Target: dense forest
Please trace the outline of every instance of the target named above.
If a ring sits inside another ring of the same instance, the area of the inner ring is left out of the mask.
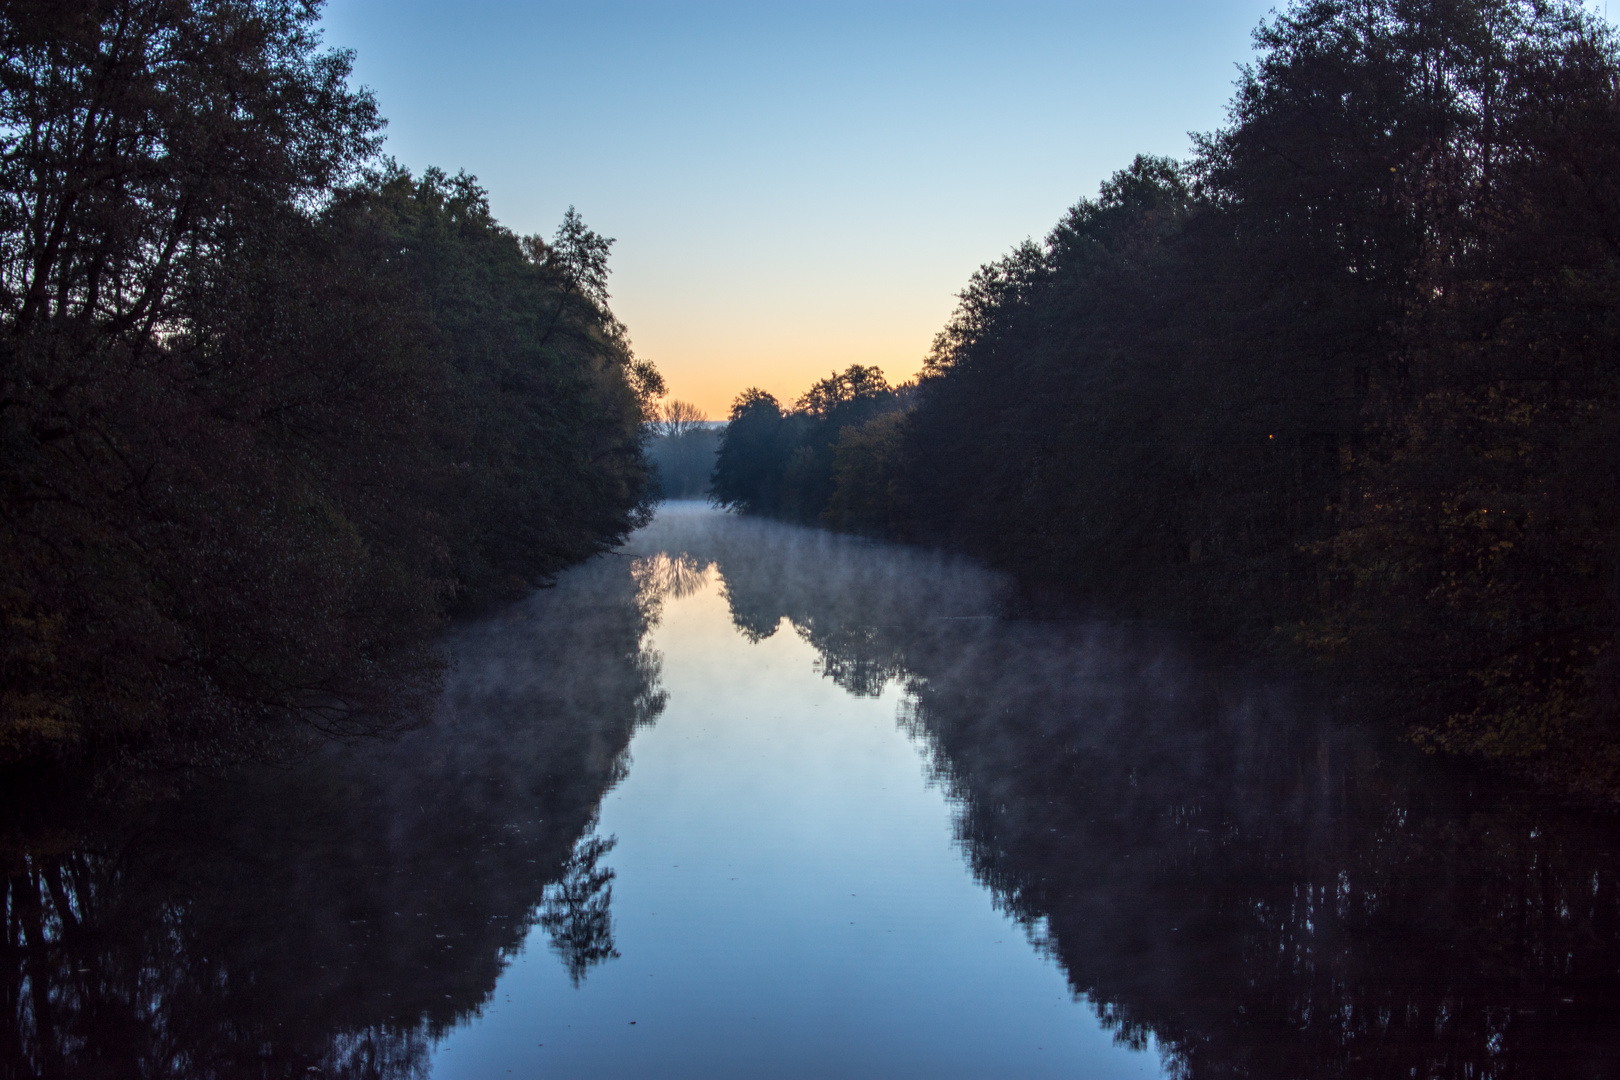
[[[1067,214],[1041,243],[1026,242],[973,276],[914,389],[898,395],[863,368],[822,383],[790,410],[756,390],[736,400],[716,471],[713,497],[725,505],[876,535],[949,544],[1017,572],[1030,594],[1114,611],[1176,613],[1253,642],[1317,657],[1403,722],[1425,746],[1486,755],[1556,772],[1566,784],[1613,793],[1620,776],[1620,688],[1613,645],[1620,599],[1616,472],[1620,414],[1620,58],[1611,28],[1573,2],[1298,0],[1257,29],[1258,59],[1242,71],[1225,128],[1197,138],[1189,161],[1140,156]]]
[[[350,88],[351,55],[320,45],[317,4],[293,0],[62,0],[0,4],[0,764],[93,756],[187,763],[264,749],[298,731],[360,732],[415,714],[443,665],[428,643],[449,613],[547,581],[558,569],[615,544],[647,515],[654,493],[641,445],[661,383],[606,305],[608,241],[570,211],[551,241],[503,229],[474,178],[431,169],[416,177],[379,156],[380,114],[370,93]]]

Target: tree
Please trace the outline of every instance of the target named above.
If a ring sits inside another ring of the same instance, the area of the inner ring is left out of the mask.
[[[752,388],[737,399],[720,449],[712,496],[722,505],[747,513],[769,514],[806,522],[820,521],[833,496],[836,446],[843,431],[860,427],[879,415],[906,407],[913,388],[907,387],[904,394],[889,385],[880,368],[854,365],[815,383],[798,400],[794,409],[784,414],[774,397]]]
[[[853,406],[883,401],[893,392],[880,368],[855,364],[842,373],[834,372],[828,378],[818,381],[797,400],[796,409],[822,420],[830,419],[837,411]]]
[[[226,732],[293,707],[335,721],[353,710],[331,709],[340,681],[316,638],[296,643],[271,628],[300,598],[294,589],[221,595],[220,578],[243,573],[264,585],[277,578],[315,586],[315,618],[344,609],[355,539],[298,475],[259,458],[251,423],[274,407],[260,372],[231,366],[211,333],[247,274],[292,254],[308,235],[299,219],[374,152],[380,121],[369,93],[349,90],[350,55],[319,50],[315,7],[290,0],[227,0],[217,3],[72,0],[53,4],[7,3],[0,11],[0,442],[5,478],[0,494],[0,603],[7,625],[1,655],[0,755],[94,737],[118,740],[155,727],[211,723]],[[380,681],[348,679],[350,703],[385,692]]]
[[[614,239],[602,237],[588,228],[574,207],[570,204],[549,248],[545,250],[545,262],[555,267],[570,288],[598,305],[605,305],[607,301],[608,256]],[[538,245],[531,239],[530,244],[538,250]]]
[[[880,536],[893,536],[913,514],[907,503],[906,490],[914,470],[906,458],[908,413],[896,411],[883,413],[864,424],[844,427],[834,448],[833,495],[821,519],[834,530]]]
[[[779,505],[782,472],[790,449],[786,437],[786,418],[774,396],[756,388],[748,388],[734,400],[721,441],[711,482],[711,499],[718,505],[746,513],[773,514]]]
[[[517,591],[598,550],[647,517],[651,496],[640,427],[662,385],[604,304],[608,244],[569,214],[553,259],[538,260],[494,220],[474,178],[431,169],[419,179],[374,159],[381,122],[369,93],[349,90],[350,55],[318,49],[318,5],[297,0],[73,0],[0,7],[0,579],[0,763],[60,755],[196,762],[273,749],[309,730],[356,733],[407,719],[428,702],[440,663],[427,644],[450,608]]]
[[[1298,0],[1259,28],[1260,59],[1241,76],[1227,127],[1200,138],[1190,164],[1140,157],[1064,218],[1042,244],[1027,243],[975,274],[937,342],[905,424],[849,439],[830,504],[868,530],[953,543],[1019,572],[1031,590],[1129,609],[1168,610],[1315,656],[1390,696],[1427,744],[1558,764],[1565,780],[1613,789],[1620,759],[1611,731],[1620,706],[1615,567],[1620,564],[1612,458],[1620,406],[1612,313],[1620,289],[1620,59],[1612,30],[1577,4],[1503,0],[1417,5],[1398,0]]]
[[[380,251],[392,249],[387,266],[443,367],[444,389],[429,412],[437,460],[422,486],[447,554],[452,589],[469,603],[513,593],[546,580],[563,567],[610,545],[649,513],[653,493],[640,446],[642,422],[651,406],[657,372],[638,361],[612,312],[584,293],[561,263],[534,260],[516,236],[493,220],[486,193],[471,176],[429,169],[419,178],[389,166],[352,191],[333,212]]]
[[[679,438],[697,429],[707,421],[706,414],[696,406],[679,400],[671,400],[663,409],[663,417],[659,433],[667,438]]]
[[[63,332],[65,323],[96,339],[115,340],[138,355],[153,347],[152,336],[182,326],[205,283],[208,261],[255,239],[282,207],[321,197],[375,151],[380,123],[371,94],[347,89],[352,54],[319,50],[315,8],[295,0],[147,3],[130,0],[67,0],[52,4],[8,3],[0,14],[0,146],[0,223],[7,239],[0,257],[0,297],[13,338]]]
[[[708,495],[720,439],[719,432],[708,424],[705,414],[693,404],[676,400],[664,406],[661,420],[652,425],[652,437],[647,448],[647,454],[657,468],[662,497],[672,499],[701,499]]]

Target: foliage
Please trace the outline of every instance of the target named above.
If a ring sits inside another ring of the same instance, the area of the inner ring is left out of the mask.
[[[1612,31],[1576,4],[1499,0],[1433,5],[1391,0],[1299,0],[1256,31],[1261,58],[1241,75],[1226,128],[1200,138],[1190,163],[1140,157],[1067,215],[1041,244],[1026,243],[974,275],[929,358],[912,410],[883,431],[848,439],[828,502],[840,527],[953,544],[1019,572],[1031,590],[1105,605],[1180,611],[1258,640],[1310,650],[1401,709],[1427,745],[1552,764],[1569,783],[1612,787],[1620,773],[1614,639],[1620,583],[1615,477],[1620,268],[1620,68]]]
[[[899,697],[899,721],[928,756],[928,773],[956,806],[955,834],[974,876],[1120,1042],[1142,1049],[1156,1044],[1164,1070],[1174,1077],[1588,1076],[1614,1073],[1613,1013],[1620,987],[1611,974],[1620,955],[1613,813],[1539,793],[1515,780],[1441,766],[1366,725],[1337,723],[1321,686],[1266,677],[1230,654],[1141,621],[997,618],[995,575],[919,545],[887,546],[746,519],[718,530],[702,522],[662,541],[716,567],[736,630],[749,637],[793,632],[816,651],[815,669],[850,695]]]
[[[843,512],[831,510],[838,447],[844,434],[886,414],[906,407],[911,387],[891,388],[879,368],[857,364],[817,382],[798,399],[794,408],[785,412],[773,396],[751,387],[735,400],[719,449],[712,481],[711,497],[717,504],[748,513],[770,515],[801,521],[834,520]]]
[[[436,531],[445,541],[455,586],[476,598],[514,593],[615,542],[628,526],[643,519],[649,489],[639,446],[641,423],[662,385],[645,385],[621,328],[599,300],[605,267],[580,271],[571,249],[606,255],[607,242],[583,230],[576,214],[565,220],[552,245],[519,240],[493,220],[485,193],[472,177],[430,169],[418,180],[391,166],[345,194],[331,215],[376,251],[412,307],[444,380],[431,420],[435,457],[425,481]]]
[[[903,411],[881,413],[864,424],[844,426],[834,447],[833,493],[822,519],[835,530],[882,536],[893,522],[910,516],[904,479],[910,468],[904,457],[908,445],[905,438],[907,416]]]
[[[638,425],[661,387],[603,304],[606,242],[571,215],[553,246],[521,242],[494,222],[475,182],[431,170],[418,181],[392,165],[368,172],[381,124],[369,93],[349,90],[350,55],[318,48],[317,5],[286,0],[98,0],[0,6],[0,440],[0,685],[0,759],[132,754],[192,762],[266,748],[299,726],[354,733],[410,715],[433,684],[439,663],[425,644],[451,606],[510,592],[606,545],[641,518],[648,489]]]

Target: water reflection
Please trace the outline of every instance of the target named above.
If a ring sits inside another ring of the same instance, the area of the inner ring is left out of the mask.
[[[958,833],[976,876],[1062,966],[1072,987],[1125,1042],[1142,1046],[1151,1032],[1180,1076],[1574,1077],[1620,1075],[1620,875],[1614,815],[1549,804],[1528,792],[1389,745],[1372,732],[1334,725],[1309,697],[1221,666],[1144,628],[983,620],[997,583],[947,559],[755,522],[721,528],[699,516],[665,521],[656,542],[718,566],[739,631],[767,636],[785,619],[818,650],[825,673],[852,694],[873,694],[891,679],[908,689],[902,722],[930,748],[934,773],[959,802]]]
[[[612,955],[610,842],[590,836],[601,795],[623,775],[630,736],[662,708],[655,658],[641,648],[647,618],[627,562],[602,560],[495,620],[465,630],[454,644],[459,663],[434,723],[390,745],[358,745],[287,770],[267,770],[208,785],[179,802],[105,820],[77,835],[11,829],[5,859],[0,1075],[9,1077],[424,1076],[432,1041],[481,1009],[501,971],[538,919],[576,981]]]
[[[593,836],[582,840],[564,864],[559,879],[547,888],[538,921],[548,934],[553,948],[566,965],[571,982],[577,989],[589,968],[620,955],[613,943],[611,908],[614,871],[600,865],[602,857],[611,851],[617,841]]]
[[[1159,1046],[1172,1072],[1188,1077],[1576,1077],[1620,1074],[1613,1018],[1620,1003],[1620,929],[1613,817],[1549,804],[1330,722],[1308,693],[1231,668],[1145,628],[995,620],[1003,583],[957,560],[799,529],[674,508],[636,538],[630,550],[567,575],[559,587],[457,634],[458,665],[433,724],[394,743],[354,746],[288,770],[262,770],[197,789],[178,802],[101,819],[46,806],[0,827],[6,935],[0,942],[0,1077],[427,1076],[434,1041],[485,1011],[501,973],[526,942],[547,942],[575,987],[615,971],[615,838],[597,831],[602,797],[625,775],[630,738],[666,705],[646,631],[670,605],[718,585],[737,631],[750,643],[795,633],[813,648],[823,675],[862,700],[903,687],[902,726],[927,749],[933,776],[955,799],[957,837],[972,873],[1123,1043]]]
[[[970,646],[947,644],[920,666],[910,720],[934,747],[936,767],[963,804],[960,829],[976,872],[1021,919],[1046,919],[1046,943],[1082,992],[1126,1035],[1151,1030],[1188,1075],[1613,1076],[1620,942],[1611,818],[1591,818],[1378,749],[1366,734],[1325,726],[1287,698],[1164,661],[1163,652],[1088,635],[1010,630]]]

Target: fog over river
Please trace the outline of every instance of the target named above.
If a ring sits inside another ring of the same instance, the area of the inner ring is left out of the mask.
[[[455,631],[448,644],[456,662],[433,723],[395,740],[355,743],[287,768],[251,770],[111,821],[35,810],[0,833],[6,876],[1,1077],[1133,1077],[1595,1077],[1620,1075],[1620,830],[1613,816],[1551,804],[1334,720],[1311,686],[1253,673],[1149,626],[1007,619],[1005,583],[962,560],[674,503],[622,550],[566,573],[555,587]]]

